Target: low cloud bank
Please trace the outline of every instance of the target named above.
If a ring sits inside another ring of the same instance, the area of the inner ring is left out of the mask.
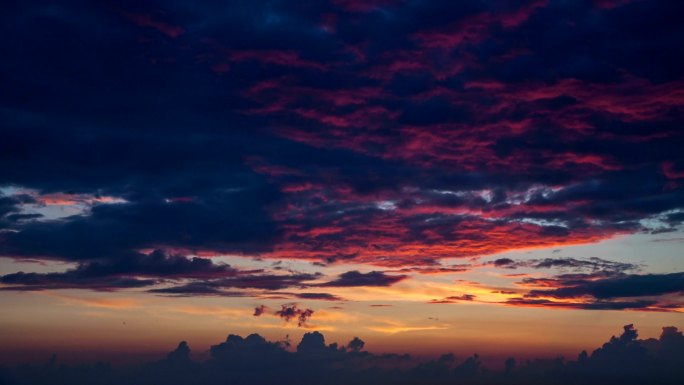
[[[501,371],[484,368],[478,355],[461,358],[446,354],[432,361],[416,364],[409,355],[387,354],[379,355],[364,351],[365,343],[357,336],[343,347],[336,343],[326,344],[323,334],[316,332],[306,333],[295,347],[289,340],[272,342],[257,334],[244,337],[230,334],[225,341],[211,347],[209,359],[200,363],[191,359],[191,347],[184,341],[162,360],[132,367],[120,368],[102,363],[69,367],[61,364],[55,356],[45,364],[0,369],[0,384],[159,384],[351,384],[603,384],[680,384],[684,374],[684,335],[675,327],[664,327],[658,339],[639,339],[637,330],[630,323],[619,336],[614,336],[592,353],[582,352],[572,361],[561,358],[528,360],[521,362],[509,357]]]

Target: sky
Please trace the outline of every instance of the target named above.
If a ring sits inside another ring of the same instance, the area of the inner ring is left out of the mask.
[[[275,342],[320,330],[328,341],[348,341],[359,335],[369,352],[403,352],[429,357],[448,352],[496,357],[569,355],[595,347],[633,322],[643,338],[658,337],[663,326],[684,327],[684,50],[684,2],[654,0],[500,1],[371,0],[210,2],[206,1],[9,1],[1,12],[0,109],[0,308],[0,360],[10,362],[43,360],[55,351],[68,360],[107,359],[124,362],[169,351],[185,339],[199,358],[226,335],[258,333]]]

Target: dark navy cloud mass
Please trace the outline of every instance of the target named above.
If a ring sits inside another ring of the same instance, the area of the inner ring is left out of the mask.
[[[237,295],[243,290],[275,291],[296,287],[389,286],[408,277],[380,271],[439,272],[441,259],[477,257],[514,249],[594,242],[622,234],[677,231],[684,219],[684,50],[684,4],[674,1],[370,1],[291,2],[71,1],[9,1],[1,14],[0,121],[0,255],[11,258],[65,261],[77,266],[59,273],[12,272],[0,278],[5,290],[146,288],[161,295]],[[585,297],[637,307],[636,297],[669,295],[681,289],[681,272],[660,277],[634,274],[573,281],[553,277],[553,287],[510,302],[522,305],[545,305],[537,295],[562,299]],[[324,266],[343,263],[372,264],[370,272],[349,271],[334,278],[299,272],[244,271],[207,259],[216,255],[302,259]],[[497,259],[495,268],[585,266],[624,271],[628,266],[606,266],[602,261],[537,261],[537,267]],[[81,202],[78,210],[58,218],[30,208],[50,206],[56,200]]]

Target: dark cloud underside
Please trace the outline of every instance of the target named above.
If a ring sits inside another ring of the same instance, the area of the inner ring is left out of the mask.
[[[260,2],[90,2],[10,1],[0,16],[2,62],[0,66],[0,188],[0,255],[13,258],[67,261],[79,267],[59,273],[8,273],[1,278],[5,289],[87,288],[97,290],[146,287],[159,293],[221,295],[242,289],[275,290],[312,285],[317,276],[245,273],[194,255],[230,255],[304,259],[318,264],[355,263],[374,265],[370,274],[351,271],[316,285],[327,287],[388,286],[407,278],[378,270],[433,273],[463,271],[464,266],[441,267],[439,259],[475,257],[516,249],[594,242],[620,234],[678,231],[684,219],[684,50],[683,3],[670,1],[537,1],[533,2],[473,1],[467,3],[402,1]],[[586,295],[605,301],[626,286],[650,279],[629,277],[554,289],[544,294],[559,297]],[[46,206],[49,195],[92,197],[92,201],[72,214],[56,218],[26,209]],[[627,271],[633,266],[551,259],[524,267]],[[498,259],[497,267],[523,267]],[[652,289],[649,296],[672,292],[668,289]]]

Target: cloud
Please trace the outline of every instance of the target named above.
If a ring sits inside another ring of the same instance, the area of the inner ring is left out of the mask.
[[[432,275],[439,274],[444,274],[463,273],[469,271],[471,268],[471,266],[466,264],[455,265],[443,266],[439,265],[435,266],[417,267],[410,267],[398,269],[396,272],[403,273],[408,273],[415,272],[415,273]]]
[[[35,203],[35,199],[29,195],[25,194],[17,194],[9,196],[6,196],[0,192],[0,229],[9,228],[17,222],[22,220],[39,218],[41,214],[21,214],[21,206],[26,204]]]
[[[253,293],[242,291],[233,291],[223,290],[214,285],[201,282],[192,282],[186,284],[174,286],[149,289],[148,292],[163,295],[181,297],[204,296],[233,297],[242,297],[251,295],[255,295]]]
[[[595,257],[586,259],[566,258],[554,258],[532,259],[522,261],[518,261],[508,258],[500,258],[490,262],[493,266],[511,269],[523,268],[544,269],[549,269],[554,268],[563,270],[580,271],[598,271],[625,272],[633,270],[638,270],[640,267],[634,264],[623,262],[607,260]]]
[[[244,196],[245,192],[217,192],[189,201],[167,202],[162,199],[112,204],[99,204],[92,207],[89,214],[73,216],[64,221],[32,222],[20,226],[17,232],[10,233],[0,246],[0,250],[6,255],[39,255],[44,258],[81,261],[90,259],[121,258],[137,250],[161,244],[169,248],[192,249],[213,249],[242,253],[254,247],[253,252],[261,247],[256,244],[258,239],[265,239],[277,233],[270,220],[262,215],[259,219],[256,206],[246,207],[256,203],[253,197]],[[191,227],[178,227],[177,223],[193,223]],[[221,227],[214,227],[213,223],[222,223]]]
[[[517,306],[532,307],[562,308],[569,309],[592,310],[643,310],[664,311],[670,311],[669,307],[658,306],[658,301],[646,300],[622,301],[591,301],[587,302],[565,301],[555,301],[543,299],[525,298],[512,298],[505,301],[505,304]]]
[[[336,295],[329,293],[320,293],[311,292],[307,293],[296,293],[292,294],[297,298],[304,299],[316,300],[335,301],[344,301],[344,299]]]
[[[138,365],[133,368],[100,363],[92,365],[83,363],[72,365],[63,363],[55,356],[47,363],[3,367],[3,378],[8,384],[23,383],[29,379],[37,385],[53,383],[56,375],[82,383],[142,380],[161,380],[172,385],[186,383],[188,378],[199,385],[245,378],[252,384],[272,384],[275,380],[283,384],[312,383],[323,377],[332,384],[359,383],[390,384],[399,382],[447,384],[457,382],[485,382],[491,384],[528,383],[544,383],[573,384],[579,382],[589,385],[611,383],[639,384],[648,379],[668,385],[681,382],[681,357],[684,352],[684,335],[674,326],[663,327],[660,338],[640,339],[637,328],[631,323],[623,327],[621,332],[590,353],[583,351],[575,359],[545,358],[518,360],[512,357],[506,360],[505,368],[485,368],[478,354],[461,358],[447,353],[430,360],[417,360],[406,354],[375,354],[362,350],[367,346],[362,339],[355,337],[347,344],[327,343],[324,335],[317,331],[305,333],[294,350],[287,349],[292,345],[289,338],[279,341],[269,341],[257,333],[244,337],[230,333],[224,341],[211,346],[208,359],[194,361],[189,344],[183,341],[163,359]]]
[[[434,299],[430,301],[429,302],[429,303],[434,304],[441,304],[456,303],[464,301],[474,301],[476,298],[476,296],[471,294],[462,294],[464,295],[456,296],[449,296],[442,299]]]
[[[74,272],[60,273],[29,273],[19,272],[5,275],[0,277],[0,281],[3,285],[0,290],[9,291],[30,291],[60,289],[88,289],[98,291],[114,291],[129,288],[138,288],[150,286],[158,283],[158,281],[153,279],[142,279],[122,277],[83,277]]]
[[[35,199],[29,195],[25,194],[15,194],[17,195],[8,196],[0,195],[0,216],[6,215],[10,213],[20,211],[19,205],[30,203],[35,203]]]
[[[226,291],[225,289],[251,289],[262,290],[258,293],[268,294],[263,290],[270,291],[288,288],[302,288],[310,285],[306,282],[318,279],[320,274],[297,273],[289,274],[267,274],[251,271],[246,271],[231,277],[190,281],[191,282],[180,285],[163,288],[159,288],[151,289],[150,292],[183,295],[203,295],[236,296],[234,291]],[[278,295],[297,296],[298,294],[274,292],[270,294]],[[236,292],[245,295],[251,294],[248,292]],[[258,292],[253,292],[252,295],[256,295]]]
[[[260,316],[268,309],[266,306],[262,305],[257,305],[259,306],[255,307],[253,316],[257,316],[256,317]]]
[[[149,27],[153,28],[166,35],[172,38],[178,37],[185,32],[183,28],[178,26],[173,25],[162,21],[157,20],[153,18],[149,15],[132,13],[128,13],[124,15],[138,26],[143,27]]]
[[[296,258],[323,265],[345,262],[426,274],[460,272],[460,266],[440,266],[440,259],[480,257],[511,250],[597,242],[620,234],[673,231],[681,227],[684,198],[681,120],[683,111],[681,53],[683,25],[674,16],[684,11],[678,2],[516,2],[476,1],[457,6],[450,2],[358,1],[323,2],[306,7],[285,2],[243,4],[219,3],[192,5],[171,1],[148,5],[63,2],[51,8],[29,2],[13,4],[1,17],[11,41],[3,43],[6,96],[0,114],[0,187],[8,191],[0,199],[0,255],[15,258],[57,260],[118,269],[140,250],[171,250],[180,255],[231,255],[277,259]],[[214,293],[225,287],[277,290],[296,283],[255,283],[228,276],[223,283],[194,283],[187,291]],[[59,218],[49,208],[36,213],[28,208],[53,196],[79,196],[79,211]],[[169,258],[133,266],[148,280],[170,279]],[[556,259],[538,262],[537,268],[593,269],[589,263]],[[361,277],[339,278],[345,286]],[[36,192],[28,202],[22,191]]]
[[[16,272],[0,276],[0,281],[3,285],[2,290],[39,290],[77,288],[111,291],[127,288],[149,287],[148,292],[178,296],[223,296],[230,297],[265,294],[269,291],[291,288],[301,288],[309,286],[308,282],[320,279],[321,273],[300,273],[274,274],[261,269],[251,270],[241,270],[224,263],[216,263],[207,258],[194,257],[190,258],[160,250],[154,250],[148,254],[140,253],[132,253],[115,258],[81,262],[77,267],[63,272],[39,273]],[[340,298],[324,293],[282,293],[291,297],[302,298],[335,300]]]
[[[170,363],[174,365],[187,365],[191,363],[190,353],[191,351],[187,342],[185,341],[181,341],[178,346],[175,350],[167,354],[166,358],[166,362]]]
[[[563,274],[548,278],[525,278],[517,284],[527,289],[523,291],[511,292],[511,294],[523,294],[523,297],[508,298],[503,304],[518,306],[581,309],[590,310],[634,310],[672,312],[679,312],[682,306],[680,295],[684,289],[684,273],[656,274],[627,274],[609,271],[586,274]]]
[[[355,337],[348,343],[347,348],[348,349],[353,352],[358,352],[362,350],[365,345],[365,342],[359,338]]]
[[[296,320],[299,327],[305,326],[307,322],[314,314],[314,310],[310,309],[301,309],[295,304],[290,305],[282,305],[280,310],[276,311],[274,314],[279,317],[282,318],[285,322],[289,322],[294,319]]]
[[[672,273],[668,274],[658,274],[630,275],[593,280],[580,280],[567,282],[559,281],[555,282],[561,286],[550,290],[532,290],[527,296],[534,297],[544,296],[558,298],[576,298],[585,296],[589,296],[600,299],[608,299],[624,297],[634,297],[657,296],[665,294],[680,293],[684,291],[684,273]]]
[[[379,271],[373,271],[366,273],[362,273],[358,271],[350,271],[340,274],[337,279],[318,285],[325,287],[345,287],[368,286],[390,286],[408,277],[405,275],[387,275],[383,272]]]

